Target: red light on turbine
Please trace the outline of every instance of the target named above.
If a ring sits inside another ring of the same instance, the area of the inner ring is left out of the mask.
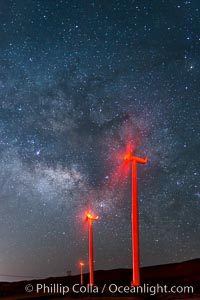
[[[124,160],[127,161],[131,161],[132,159],[132,158],[131,154],[127,154],[124,156]]]
[[[90,220],[98,220],[99,217],[97,215],[96,217],[90,214],[91,213],[86,213],[86,218]]]
[[[85,264],[82,262],[80,262],[80,266],[84,266]]]

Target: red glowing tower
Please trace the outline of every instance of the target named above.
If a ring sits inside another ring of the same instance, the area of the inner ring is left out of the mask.
[[[93,216],[89,213],[88,214],[87,212],[86,217],[89,222],[89,262],[90,278],[90,283],[89,281],[90,286],[93,286],[94,285],[94,281],[93,266],[93,236],[92,221],[98,220],[98,216],[95,217]]]
[[[144,159],[133,156],[129,153],[124,156],[124,160],[125,160],[132,163],[132,253],[133,273],[133,279],[131,283],[132,286],[139,286],[140,284],[140,275],[139,256],[139,229],[138,210],[137,189],[137,172],[136,163],[146,164],[147,162],[147,158]]]
[[[80,262],[79,266],[80,264],[80,284],[83,285],[83,270],[82,272],[84,264],[83,262]]]

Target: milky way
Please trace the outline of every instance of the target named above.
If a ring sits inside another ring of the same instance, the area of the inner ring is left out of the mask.
[[[143,266],[174,262],[195,258],[200,256],[200,240],[199,133],[200,10],[199,0],[183,1],[158,0],[146,1],[122,0],[118,1],[12,0],[0,0],[0,151],[1,155],[0,166],[0,242],[1,280],[20,280],[19,276],[32,277],[61,276],[71,270],[73,274],[77,273],[79,260],[88,261],[88,238],[84,212],[89,209],[99,216],[99,221],[94,224],[95,269],[106,269],[131,266],[131,187],[130,176],[120,177],[113,183],[113,179],[121,163],[120,155],[125,152],[127,143],[131,141],[137,155],[148,158],[148,165],[138,167],[138,184],[139,194],[141,262]]]

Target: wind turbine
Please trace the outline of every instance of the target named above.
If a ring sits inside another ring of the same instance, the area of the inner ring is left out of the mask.
[[[93,233],[92,222],[98,220],[98,216],[96,216],[96,217],[90,214],[91,213],[86,213],[86,218],[89,222],[89,262],[90,278],[90,283],[89,281],[90,286],[92,286],[94,285],[94,281],[93,266]]]
[[[132,286],[139,286],[140,284],[140,272],[139,253],[139,230],[138,209],[137,188],[137,172],[136,163],[145,164],[147,163],[147,158],[143,159],[132,155],[130,151],[124,156],[124,160],[128,162],[132,163],[132,253],[133,273],[133,279],[131,283]]]
[[[83,262],[80,262],[79,266],[80,264],[80,284],[83,285],[83,270],[82,272],[84,264]]]

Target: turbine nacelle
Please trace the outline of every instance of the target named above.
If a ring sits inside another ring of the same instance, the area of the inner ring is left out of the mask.
[[[91,221],[98,220],[99,217],[97,215],[96,217],[90,214],[91,213],[86,213],[86,219],[89,220],[93,220]]]
[[[124,156],[124,160],[129,162],[134,161],[138,163],[145,164],[147,163],[147,158],[141,158],[134,156],[129,153]]]

